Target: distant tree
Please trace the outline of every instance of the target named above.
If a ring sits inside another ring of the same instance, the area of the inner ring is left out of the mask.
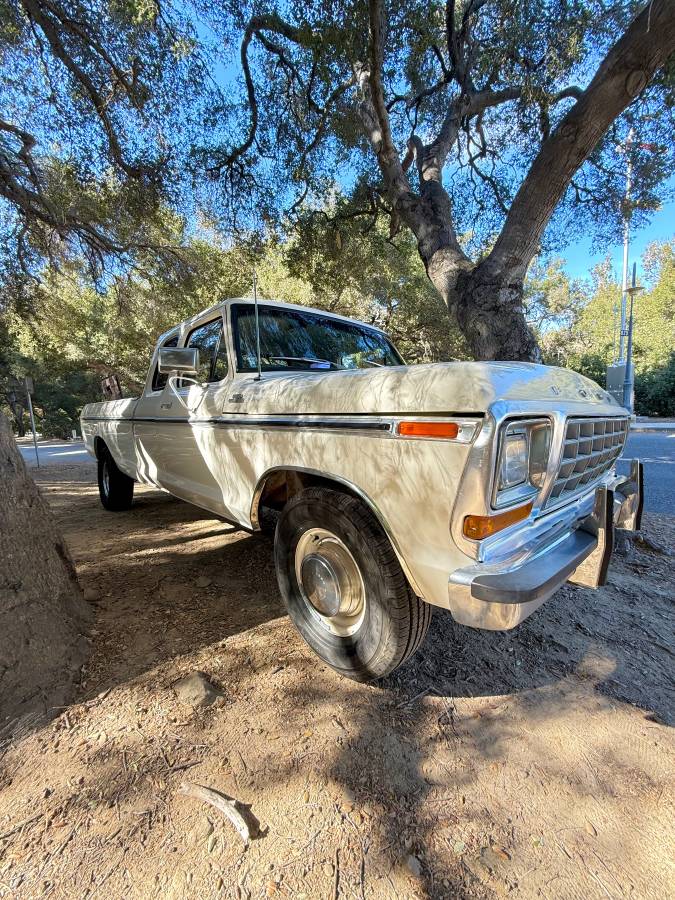
[[[228,55],[239,34],[243,86],[240,101],[222,109],[203,154],[205,167],[220,182],[219,209],[233,225],[246,223],[256,214],[266,223],[281,218],[303,227],[312,211],[341,189],[351,200],[340,217],[359,217],[367,223],[385,214],[392,238],[404,227],[412,232],[427,275],[459,325],[474,357],[537,359],[537,344],[523,314],[523,280],[552,220],[566,235],[591,227],[616,232],[623,213],[633,212],[636,222],[656,206],[672,164],[672,54],[675,49],[675,5],[671,0],[619,3],[608,0],[554,0],[545,4],[503,0],[449,0],[445,3],[416,0],[337,0],[333,3],[265,3],[209,4],[195,0],[198,10],[224,39]],[[634,168],[634,193],[629,208],[623,203],[626,158],[615,151],[636,124],[640,137],[627,148]]]
[[[528,271],[524,286],[524,303],[526,320],[541,347],[544,354],[551,351],[551,336],[565,329],[570,329],[577,319],[585,299],[581,283],[577,280],[570,279],[564,269],[564,260],[558,257],[535,259]]]
[[[22,378],[25,373],[25,366],[9,328],[7,322],[0,316],[0,410],[11,416],[17,434],[21,437],[25,435],[28,406]]]
[[[633,359],[636,375],[636,409],[640,414],[675,415],[675,398],[673,376],[675,333],[675,242],[655,242],[648,247],[642,258],[642,267],[646,277],[645,291],[636,296],[634,311]],[[576,301],[568,306],[564,314],[551,324],[542,340],[546,362],[563,363],[585,374],[604,386],[607,365],[615,360],[618,350],[618,315],[622,289],[608,259],[593,270],[591,282],[575,284]]]
[[[645,415],[668,417],[675,417],[675,351],[673,351],[663,365],[645,371],[636,376],[635,385],[635,405],[638,412]]]

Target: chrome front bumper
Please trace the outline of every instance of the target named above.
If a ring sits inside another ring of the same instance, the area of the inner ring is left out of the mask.
[[[614,527],[629,530],[640,530],[643,502],[643,469],[640,460],[631,460],[629,475],[607,478],[589,499],[593,510],[562,533],[553,530],[549,539],[521,548],[515,556],[495,563],[477,563],[454,572],[449,581],[449,607],[454,619],[463,625],[492,630],[508,630],[519,624],[540,606],[567,581],[594,588],[605,584],[613,546]]]

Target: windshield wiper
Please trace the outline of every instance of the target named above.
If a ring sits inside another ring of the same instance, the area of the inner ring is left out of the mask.
[[[311,364],[322,364],[321,367],[324,365],[338,369],[341,368],[336,364],[328,360],[304,357],[279,356],[275,355],[276,356],[267,356],[267,359],[274,361],[278,361],[295,362]]]
[[[361,361],[375,367],[385,367],[385,363],[380,363],[373,360],[365,358]]]

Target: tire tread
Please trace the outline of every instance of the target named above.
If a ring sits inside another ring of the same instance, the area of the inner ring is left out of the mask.
[[[416,652],[426,635],[431,619],[432,607],[415,595],[409,584],[390,541],[373,512],[357,497],[334,489],[322,487],[311,487],[304,490],[291,499],[284,509],[284,513],[301,504],[309,504],[313,501],[329,504],[347,517],[362,536],[379,565],[386,590],[390,625],[394,631],[398,652],[380,678],[397,668]],[[333,666],[339,671],[353,678],[357,676],[352,672]],[[363,680],[369,680],[365,674]]]

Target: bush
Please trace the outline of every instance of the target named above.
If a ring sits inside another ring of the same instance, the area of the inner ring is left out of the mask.
[[[49,410],[42,419],[41,426],[43,437],[47,438],[70,439],[72,436],[72,431],[76,424],[68,413],[64,410],[60,408],[55,410]]]
[[[586,353],[581,356],[577,361],[572,362],[571,366],[574,370],[596,382],[599,385],[604,388],[606,384],[606,371],[607,365],[604,357],[598,354]]]
[[[642,415],[669,417],[675,416],[675,352],[670,355],[665,365],[636,375],[635,382],[635,409],[637,414]]]

